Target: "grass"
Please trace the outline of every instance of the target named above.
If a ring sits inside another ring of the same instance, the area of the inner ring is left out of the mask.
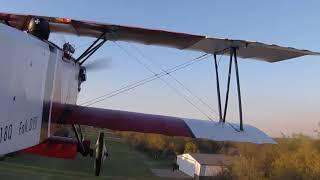
[[[80,155],[74,160],[67,160],[52,158],[30,155],[20,154],[13,158],[9,157],[0,162],[0,180],[15,179],[23,180],[21,179],[48,180],[55,180],[59,177],[59,180],[70,179],[97,179],[93,174],[93,168],[94,160],[90,157],[83,157]],[[151,172],[150,168],[170,168],[170,162],[163,160],[159,160],[155,161],[144,154],[135,150],[130,146],[124,142],[116,138],[107,138],[107,144],[110,155],[105,162],[103,166],[102,173],[99,179],[152,179],[156,180],[161,178],[157,177]],[[94,139],[96,135],[91,132],[86,132],[87,137],[90,139]]]

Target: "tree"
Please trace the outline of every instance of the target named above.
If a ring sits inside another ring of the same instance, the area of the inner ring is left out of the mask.
[[[195,143],[190,141],[191,142],[187,142],[185,145],[184,153],[199,153],[200,152],[198,147]]]

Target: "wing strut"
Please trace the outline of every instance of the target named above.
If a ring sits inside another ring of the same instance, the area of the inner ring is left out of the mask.
[[[219,116],[219,122],[223,121],[222,120],[222,116],[221,103],[220,87],[219,78],[219,76],[218,67],[216,55],[215,53],[214,56],[215,69],[216,75],[216,80],[217,94],[218,100]]]
[[[222,115],[221,102],[220,88],[219,77],[218,66],[217,61],[216,54],[214,54],[214,60],[216,76],[217,90],[218,101],[219,113],[219,121],[223,123],[227,122],[226,121],[226,116],[227,112],[229,95],[230,85],[232,65],[232,61],[234,60],[235,65],[236,77],[237,83],[237,87],[238,99],[239,107],[240,131],[243,131],[243,120],[242,109],[241,92],[240,87],[239,72],[237,58],[237,47],[232,47],[227,50],[230,51],[230,59],[228,71],[227,87],[225,101],[224,112]]]
[[[233,53],[230,53],[232,57],[232,54],[234,54],[235,68],[236,72],[237,86],[238,97],[239,109],[240,126],[240,130],[243,131],[243,124],[242,113],[242,109],[241,92],[240,87],[239,72],[238,68],[237,55],[237,50],[234,46],[232,49]]]

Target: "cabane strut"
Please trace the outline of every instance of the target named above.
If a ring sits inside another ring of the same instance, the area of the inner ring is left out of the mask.
[[[105,37],[106,33],[107,32],[103,32],[88,48],[77,58],[75,62],[79,62],[80,66],[81,65],[93,54],[107,41]],[[103,41],[100,41],[101,40]]]

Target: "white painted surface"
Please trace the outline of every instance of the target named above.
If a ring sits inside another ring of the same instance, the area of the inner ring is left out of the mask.
[[[244,131],[236,131],[239,130],[239,125],[235,123],[221,123],[213,121],[189,119],[183,118],[183,119],[190,128],[196,138],[201,138],[219,141],[223,141],[246,142],[250,142],[258,144],[265,144],[267,143],[272,144],[276,144],[276,142],[270,137],[262,131],[250,125],[244,125]]]
[[[57,67],[55,75],[55,89],[53,102],[58,102],[62,104],[76,104],[77,99],[78,95],[78,84],[79,66],[72,61],[70,60],[62,59],[62,53],[63,52],[59,51]]]
[[[195,171],[194,169],[195,173],[193,173],[199,176],[199,174],[201,174],[202,169],[202,165],[198,162],[196,161],[194,162],[195,166]]]
[[[48,44],[38,40],[30,35],[7,26],[0,23],[0,59],[1,57],[0,64],[0,118],[0,154],[4,154],[32,146],[38,144],[40,140],[41,123],[42,117],[43,103],[44,87],[49,56]]]
[[[177,163],[179,166],[179,170],[190,176],[194,177],[194,175],[201,176],[215,176],[222,172],[223,170],[227,170],[226,168],[223,164],[219,165],[207,164],[202,164],[195,158],[191,155],[187,153],[186,154],[178,155],[177,158]]]
[[[74,62],[74,61],[62,58],[62,53],[59,49],[57,52],[57,63],[55,71],[54,80],[53,90],[53,94],[51,103],[68,104],[76,104],[76,103],[78,96],[78,83],[79,69],[80,69],[79,65]],[[58,131],[61,127],[62,126],[58,124],[54,124],[50,123],[50,128],[48,132],[49,136],[50,136],[54,135],[56,131]],[[50,113],[50,120],[52,117],[52,113]],[[49,112],[55,111],[51,109],[51,111]]]
[[[178,155],[177,158],[177,163],[179,166],[179,170],[190,176],[194,177],[195,171],[195,163],[198,163],[188,154],[181,154],[183,155]]]

